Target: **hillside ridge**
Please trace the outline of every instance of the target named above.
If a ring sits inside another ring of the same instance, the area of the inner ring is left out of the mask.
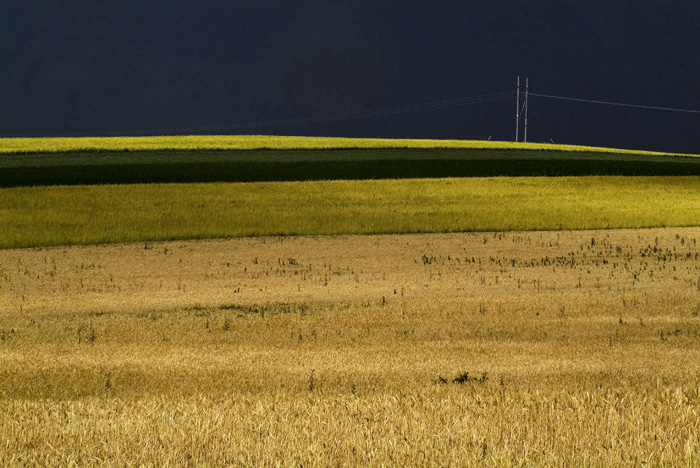
[[[602,153],[667,156],[700,156],[692,154],[669,153],[639,150],[556,144],[471,140],[398,139],[321,137],[247,135],[186,135],[180,136],[110,137],[59,137],[21,138],[0,138],[0,154],[91,152],[197,150],[269,150],[336,149],[467,149],[528,150],[582,152],[598,152]]]

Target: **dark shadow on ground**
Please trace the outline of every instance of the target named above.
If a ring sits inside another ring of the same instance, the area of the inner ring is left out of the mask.
[[[128,153],[124,156],[96,157],[67,154],[62,160],[61,155],[53,155],[48,159],[30,155],[14,156],[15,160],[0,165],[0,187],[47,185],[153,183],[226,182],[333,180],[511,176],[569,176],[602,175],[653,176],[700,175],[700,158],[685,157],[609,155],[597,153],[575,153],[532,151],[523,151],[395,150],[350,150],[346,153],[337,150],[301,152],[267,151],[244,152],[246,157],[237,157],[237,152],[177,152],[139,157],[139,153]],[[192,154],[192,161],[188,160],[188,154]]]

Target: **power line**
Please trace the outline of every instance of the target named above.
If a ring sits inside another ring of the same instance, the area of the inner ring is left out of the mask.
[[[520,106],[520,92],[521,88],[520,83],[520,76],[517,77],[516,100],[516,126],[515,141],[518,142],[519,140],[520,116],[521,111]]]
[[[547,140],[554,141],[547,137],[547,132],[538,114],[537,110],[537,106],[533,105],[535,101],[534,98],[530,104],[530,107],[533,112],[536,124],[535,128],[536,127],[540,136],[540,140],[543,142],[547,142]]]
[[[337,114],[330,114],[321,116],[270,121],[254,122],[240,124],[224,125],[220,125],[198,128],[250,128],[289,125],[351,119],[372,117],[444,108],[504,100],[510,98],[512,93],[508,93],[503,95],[485,98],[472,98],[450,101],[440,101],[435,103],[431,103],[393,108],[371,110]]]
[[[323,122],[356,119],[378,117],[397,114],[471,105],[476,104],[494,102],[509,99],[514,95],[514,91],[490,94],[410,105],[351,112],[339,113],[297,118],[247,122],[242,123],[184,127],[100,132],[102,134],[152,134],[162,132],[200,131],[226,129],[248,129],[307,124]],[[84,133],[64,133],[60,136],[84,136],[93,135],[94,133],[82,132]]]
[[[631,104],[614,102],[594,100],[559,96],[540,94],[534,93],[530,93],[530,95],[535,96],[552,99],[581,102],[626,107],[636,108],[657,110],[700,114],[700,110],[688,109],[684,109],[665,107],[651,106]]]
[[[520,108],[519,92],[521,87],[519,80],[516,90],[505,92],[489,94],[409,105],[371,109],[367,110],[263,121],[255,121],[213,125],[129,130],[117,130],[102,132],[58,133],[52,136],[90,136],[98,134],[111,136],[122,135],[148,135],[169,133],[202,132],[220,130],[240,130],[311,124],[335,121],[371,118],[414,112],[424,111],[502,101],[516,97],[516,141],[519,127],[521,114],[527,109],[527,98]],[[526,95],[549,99],[569,101],[643,109],[700,114],[700,110],[641,105],[552,95],[529,92],[529,87],[526,79]],[[26,134],[0,134],[0,137],[23,136],[30,136]]]

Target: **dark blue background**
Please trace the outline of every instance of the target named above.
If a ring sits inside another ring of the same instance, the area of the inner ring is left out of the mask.
[[[700,1],[660,0],[421,1],[363,0],[252,1],[147,1],[143,0],[11,1],[0,4],[0,135],[192,133],[186,130],[159,130],[311,116],[406,105],[514,90],[516,75],[529,76],[533,92],[700,110]],[[700,153],[700,115],[616,108],[533,98],[530,116],[530,137],[534,140]],[[233,128],[201,129],[201,133],[254,133],[333,136],[492,139],[513,139],[515,102],[509,101],[364,119],[242,130]]]

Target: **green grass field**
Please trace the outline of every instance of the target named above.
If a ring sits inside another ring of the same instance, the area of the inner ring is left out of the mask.
[[[607,177],[406,179],[398,180],[182,184],[95,185],[87,186],[21,187],[0,189],[0,248],[32,247],[58,245],[276,235],[315,235],[436,232],[626,228],[700,225],[700,177]]]
[[[397,140],[259,136],[152,137],[0,139],[0,239],[0,248],[181,239],[281,235],[317,235],[508,230],[539,230],[700,225],[700,156],[556,145],[446,140]]]
[[[68,139],[0,140],[0,187],[44,185],[107,184],[112,183],[225,182],[327,180],[508,176],[646,175],[700,175],[700,157],[644,152],[614,151],[601,148],[486,142],[419,140],[376,140],[281,137],[159,137],[161,138]]]
[[[678,154],[569,145],[462,140],[394,139],[274,136],[249,135],[197,135],[193,136],[109,137],[47,138],[0,138],[0,153],[32,153],[122,151],[198,150],[204,150],[315,149],[399,148],[517,149],[615,153],[619,154],[674,155]]]

